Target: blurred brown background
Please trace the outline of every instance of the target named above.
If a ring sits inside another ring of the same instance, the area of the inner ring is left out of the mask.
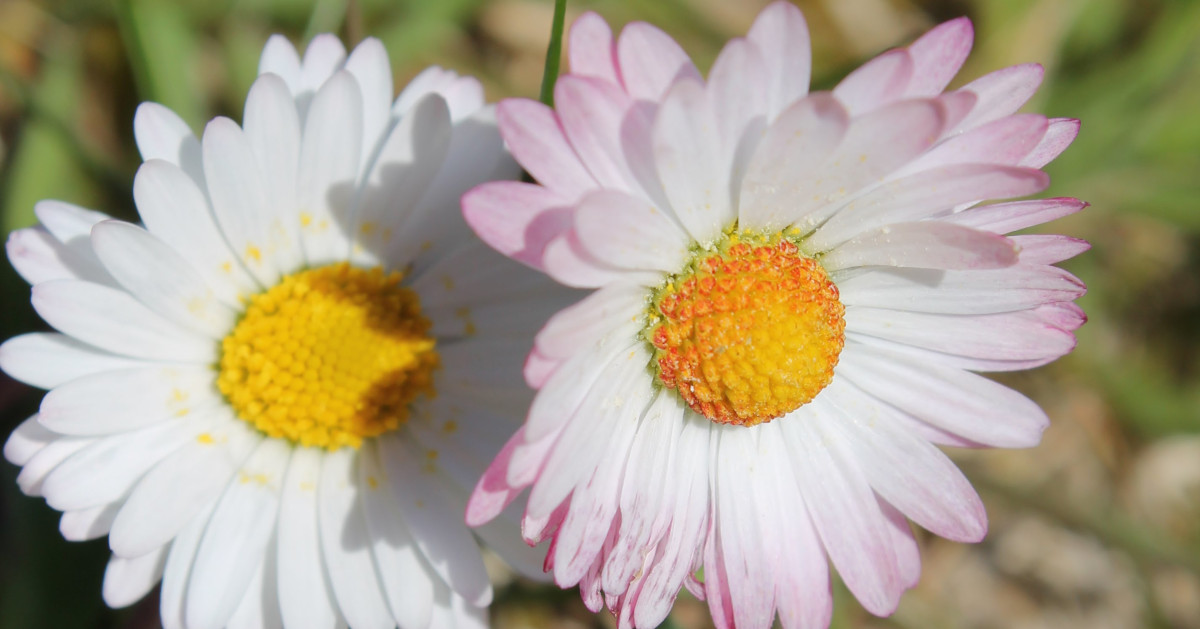
[[[1077,196],[1094,206],[1048,229],[1090,239],[1094,250],[1067,264],[1091,289],[1081,302],[1090,317],[1075,353],[1046,368],[1001,378],[1040,401],[1054,421],[1040,447],[1025,451],[953,452],[987,502],[992,531],[984,542],[970,547],[923,536],[924,578],[890,619],[874,619],[838,586],[834,627],[1093,629],[1148,627],[1200,628],[1200,145],[1200,2],[1175,0],[800,0],[814,35],[815,88],[829,87],[870,55],[907,42],[941,20],[967,14],[977,25],[976,48],[956,84],[1009,64],[1037,60],[1049,71],[1029,110],[1083,119],[1082,137],[1048,169],[1055,182],[1048,195]],[[300,44],[317,32],[336,31],[351,43],[371,34],[385,41],[399,85],[432,62],[480,77],[491,100],[512,95],[537,97],[553,8],[550,0],[179,0],[0,0],[0,230],[32,225],[35,200],[60,198],[132,218],[131,181],[139,162],[131,133],[133,109],[144,99],[172,106],[197,129],[217,113],[238,117],[267,35],[281,31]],[[16,467],[0,463],[0,627],[157,627],[156,601],[113,612],[103,607],[99,588],[107,553],[104,540],[71,545],[57,535],[57,513],[16,491]],[[655,22],[679,41],[706,70],[726,39],[745,33],[763,0],[570,1],[567,19],[591,8],[615,26],[637,19]],[[497,576],[504,584],[492,616],[498,629],[611,627],[611,617],[587,613],[575,593],[513,580],[497,563]],[[0,271],[0,337],[38,328],[24,283],[5,264]],[[41,393],[0,378],[0,429],[4,434],[35,409]],[[668,624],[687,629],[711,626],[705,606],[683,594]]]

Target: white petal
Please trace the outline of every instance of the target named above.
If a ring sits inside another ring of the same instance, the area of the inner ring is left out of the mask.
[[[927,218],[960,205],[985,200],[1025,196],[1043,190],[1049,183],[1049,177],[1039,170],[982,164],[959,164],[928,170],[887,183],[848,204],[814,232],[805,243],[812,251],[826,251],[858,234],[890,224]]]
[[[188,260],[205,279],[207,283],[228,306],[240,307],[240,298],[259,292],[259,286],[246,271],[239,259],[230,249],[216,223],[204,192],[176,166],[160,160],[151,160],[142,165],[134,179],[134,197],[140,215],[148,230]]]
[[[121,434],[99,439],[66,460],[45,478],[42,491],[51,507],[61,510],[72,510],[86,508],[114,501],[125,495],[150,467],[174,452],[203,429],[204,424],[175,419],[129,433]]]
[[[801,420],[780,423],[792,454],[791,460],[797,477],[802,479],[801,490],[814,524],[833,563],[848,587],[867,610],[884,616],[894,610],[904,586],[891,544],[886,520],[882,515],[870,487],[853,460],[846,455],[847,445],[825,426],[827,416],[834,411],[819,403],[818,397],[807,405],[809,416],[793,418]],[[830,421],[842,421],[841,417],[834,415]]]
[[[31,228],[15,230],[9,234],[6,244],[6,253],[14,269],[31,285],[61,279],[82,279],[104,284],[113,284],[112,280],[90,251],[90,242],[85,238],[80,238],[69,245],[63,244],[43,227],[36,226]]]
[[[1048,362],[1069,352],[1075,345],[1075,340],[1070,331],[1048,324],[1034,313],[1027,311],[971,316],[945,315],[867,308],[853,308],[846,311],[846,329],[856,336],[867,335],[942,353],[995,360]]]
[[[461,510],[450,506],[437,485],[433,475],[438,473],[435,461],[418,461],[416,452],[405,444],[393,433],[380,437],[380,452],[394,496],[412,535],[430,565],[454,591],[475,604],[482,606],[491,603],[492,591],[479,551],[462,519]]]
[[[291,627],[329,628],[342,624],[323,562],[317,522],[317,490],[324,451],[316,448],[300,447],[293,453],[282,490],[277,538],[278,586],[282,614],[285,625]]]
[[[222,627],[226,625],[267,553],[267,547],[275,529],[281,487],[291,448],[285,441],[265,438],[245,462],[218,502],[201,541],[192,570],[187,592],[186,611],[187,625],[197,629]]]
[[[776,553],[783,549],[776,547],[769,550],[763,546],[764,534],[759,530],[763,515],[755,503],[756,491],[766,482],[757,477],[766,470],[758,462],[766,456],[757,443],[758,432],[736,427],[714,431],[719,440],[712,452],[714,465],[710,472],[710,482],[714,495],[713,513],[714,533],[718,540],[735,626],[750,629],[768,629],[774,616],[774,575],[768,562],[768,552]],[[767,527],[771,526],[770,520],[762,522]]]
[[[216,360],[217,344],[210,339],[183,329],[151,311],[124,291],[78,280],[59,280],[34,287],[31,302],[40,316],[58,330],[88,344],[122,355],[148,359],[200,363],[210,363]]]
[[[214,414],[210,417],[192,417],[187,420],[210,428],[149,470],[134,487],[113,524],[108,543],[119,556],[137,556],[158,545],[168,542],[219,497],[237,470],[261,440],[261,436],[239,420]]]
[[[203,136],[203,151],[205,170],[208,177],[208,191],[215,217],[231,248],[250,273],[264,286],[273,286],[287,269],[281,269],[279,265],[295,254],[287,248],[295,245],[282,237],[272,238],[272,215],[265,177],[246,134],[231,119],[220,117],[208,123]]]
[[[555,536],[554,547],[554,574],[556,583],[561,586],[577,583],[585,576],[600,554],[611,531],[615,533],[614,520],[619,504],[621,476],[613,471],[623,469],[640,420],[655,397],[650,382],[643,378],[626,391],[628,404],[620,404],[623,416],[611,418],[608,434],[599,437],[590,445],[602,454],[597,464],[575,487],[570,499],[570,507]]]
[[[389,117],[393,94],[392,74],[386,50],[381,42],[375,38],[367,38],[357,45],[345,62],[344,69],[354,76],[362,92],[363,112],[363,137],[361,165],[365,166],[376,151]]]
[[[667,92],[656,115],[653,130],[653,146],[658,175],[672,211],[696,242],[708,243],[721,234],[734,218],[729,195],[729,173],[719,145],[718,124],[702,81],[676,81]]]
[[[998,235],[936,221],[924,221],[909,223],[898,223],[861,234],[840,245],[821,258],[821,265],[829,272],[864,266],[907,267],[954,270],[996,269],[1011,266],[1017,262],[1017,246],[1012,240]]]
[[[318,266],[346,258],[348,251],[347,233],[350,228],[350,211],[358,169],[362,139],[362,97],[357,83],[349,73],[339,72],[331,77],[314,97],[303,128],[298,180],[299,186],[297,200],[300,211],[301,234],[305,256],[310,266]],[[317,43],[315,39],[307,54],[312,54]]]
[[[844,202],[857,196],[864,190],[876,185],[885,177],[928,149],[938,137],[944,126],[947,113],[943,104],[935,100],[904,100],[853,118],[836,149],[814,169],[808,172],[797,172],[795,182],[784,179],[765,180],[767,184],[778,186],[788,184],[779,198],[784,203],[792,206],[788,211],[803,233],[810,231],[834,213]]]
[[[747,166],[740,190],[739,225],[749,229],[780,229],[791,224],[800,215],[793,211],[793,199],[810,192],[803,187],[811,182],[811,175],[832,153],[843,138],[849,125],[848,114],[836,100],[827,95],[813,95],[787,108],[765,131]]]
[[[102,351],[64,335],[55,333],[30,333],[11,338],[0,345],[0,368],[9,376],[28,385],[44,389],[52,389],[77,378],[102,372],[144,366],[145,362]]]
[[[356,629],[367,629],[393,627],[395,622],[391,615],[381,589],[381,585],[373,559],[361,501],[357,468],[359,456],[357,452],[345,448],[324,455],[318,490],[319,535],[328,576],[338,604],[348,624]]]
[[[580,293],[565,290],[542,274],[530,270],[477,241],[472,241],[449,252],[436,262],[407,277],[406,284],[419,295],[422,308],[430,310],[440,309],[455,310],[462,307],[518,304],[528,299],[554,295],[580,295]]]
[[[452,121],[456,124],[477,113],[484,105],[483,85],[476,79],[468,76],[459,76],[456,72],[435,66],[431,66],[416,76],[401,92],[392,107],[392,115],[399,116],[405,114],[412,105],[430,93],[436,93],[442,96],[448,104]]]
[[[838,282],[839,298],[846,306],[866,306],[910,311],[949,314],[987,314],[1028,309],[1042,304],[1073,300],[1081,296],[1086,290],[1081,281],[1062,269],[1047,266],[1018,264],[1004,269],[965,271],[889,268],[872,270]]]
[[[345,48],[339,38],[330,34],[324,33],[316,36],[311,40],[303,55],[301,83],[305,90],[319,90],[329,80],[336,70],[342,66],[346,56]]]
[[[983,504],[965,477],[944,454],[925,440],[904,431],[881,406],[852,386],[843,385],[830,388],[826,401],[839,407],[848,421],[829,422],[827,426],[842,433],[845,440],[857,452],[857,463],[872,487],[880,496],[923,527],[939,535],[956,541],[977,542],[983,538],[987,527]]]
[[[640,320],[627,322],[609,330],[602,336],[590,341],[593,345],[581,347],[545,384],[533,402],[524,428],[527,442],[538,441],[566,423],[579,407],[586,394],[597,382],[602,372],[622,354],[644,344],[636,335],[642,326]]]
[[[107,270],[127,291],[152,310],[176,323],[214,339],[219,339],[231,330],[238,316],[235,311],[219,301],[215,293],[191,265],[165,243],[140,227],[117,221],[105,221],[93,228],[92,242],[96,253]]]
[[[676,452],[683,421],[684,405],[677,395],[669,391],[660,391],[642,419],[629,449],[629,455],[624,467],[619,499],[621,518],[619,531],[612,549],[606,552],[602,576],[603,589],[608,592],[620,592],[635,579],[636,572],[641,569],[647,554],[652,553],[669,525],[676,483],[668,472],[675,470],[673,462],[680,455]]]
[[[575,209],[575,234],[593,256],[615,267],[668,272],[677,272],[689,256],[689,247],[693,241],[669,215],[670,210],[657,208],[642,198],[618,191],[601,190],[588,194]]]
[[[174,417],[183,417],[194,410],[203,410],[223,403],[213,385],[213,371],[206,367],[174,367],[144,366],[139,368],[100,372],[73,380],[49,392],[42,401],[41,421],[47,428],[63,434],[86,436],[111,434],[152,424]]]
[[[243,125],[246,137],[261,171],[266,200],[266,205],[254,209],[266,227],[271,253],[280,269],[285,273],[300,268],[303,258],[299,238],[299,217],[296,209],[297,173],[300,149],[300,122],[295,103],[284,81],[274,75],[265,75],[256,80],[247,95]]]
[[[569,307],[562,309],[549,319],[538,333],[535,342],[538,349],[550,357],[569,358],[579,353],[580,348],[602,337],[613,328],[613,321],[634,321],[646,306],[646,288],[636,285],[615,283],[601,288]]]
[[[65,271],[73,273],[80,278],[106,285],[115,285],[96,257],[92,248],[90,238],[91,228],[101,221],[112,219],[108,215],[64,202],[52,200],[43,200],[34,205],[34,211],[42,225],[61,245],[53,246],[54,254]]]
[[[37,415],[33,415],[20,423],[5,442],[3,453],[6,460],[15,465],[24,466],[39,452],[48,445],[58,439],[60,436],[44,428],[40,423]]]
[[[162,576],[167,558],[168,546],[163,547],[139,557],[127,559],[114,556],[110,558],[105,573],[102,591],[103,600],[110,608],[120,608],[128,606],[139,600],[153,589]]]
[[[270,73],[280,76],[289,87],[292,93],[297,94],[301,91],[300,82],[300,58],[294,46],[283,35],[275,34],[268,39],[265,45],[259,61],[258,70],[259,75]]]
[[[123,499],[119,499],[113,502],[84,509],[64,512],[60,520],[59,531],[67,541],[86,541],[102,537],[108,533],[117,514],[123,503]]]
[[[386,250],[386,260],[393,268],[402,268],[412,262],[418,271],[423,266],[436,262],[441,253],[451,250],[466,240],[474,238],[463,219],[460,200],[470,188],[485,181],[516,178],[519,170],[505,149],[496,124],[493,108],[483,108],[453,127],[443,166],[399,229],[394,240]]]
[[[737,212],[742,178],[749,161],[767,123],[768,91],[772,88],[771,81],[766,75],[765,63],[758,47],[744,40],[734,39],[724,47],[711,69],[706,87],[718,128],[722,159],[720,165],[727,180],[732,212]],[[778,86],[790,91],[796,87],[789,79]],[[780,111],[771,111],[772,120]]]
[[[278,599],[275,573],[276,567],[275,554],[277,549],[273,538],[269,544],[266,558],[259,566],[248,586],[241,601],[230,618],[227,629],[283,629],[283,624]]]
[[[36,451],[23,466],[17,478],[18,485],[22,492],[29,496],[40,496],[44,480],[65,460],[72,455],[95,442],[95,439],[63,437],[55,434],[55,439]]]
[[[759,446],[763,453],[761,457],[763,473],[758,476],[760,483],[753,486],[757,494],[756,500],[769,515],[762,519],[763,546],[771,556],[774,573],[775,602],[783,629],[824,629],[828,626],[833,609],[828,563],[792,471],[786,443],[777,421],[759,426]]]
[[[655,626],[665,618],[683,582],[694,572],[693,560],[704,545],[706,533],[710,530],[709,445],[713,423],[685,410],[685,417],[679,439],[678,455],[672,466],[678,472],[669,476],[667,481],[675,484],[674,490],[669,490],[676,497],[665,539],[659,544],[657,561],[645,577],[645,582],[634,616],[636,624],[643,627]]]
[[[994,447],[1029,447],[1037,444],[1050,421],[1038,405],[1019,393],[991,380],[969,372],[891,353],[848,347],[839,362],[838,373],[875,397],[925,422],[974,442]]]
[[[200,142],[186,122],[170,109],[155,102],[143,102],[137,109],[134,119],[134,135],[143,161],[164,160],[178,167],[197,185],[201,187],[205,186],[205,177],[202,159]]]
[[[625,344],[622,352],[602,363],[594,385],[582,388],[585,393],[576,410],[569,412],[565,429],[546,461],[531,492],[526,513],[534,517],[550,514],[570,493],[592,475],[603,454],[602,449],[591,447],[599,440],[613,432],[617,422],[635,423],[653,398],[651,375],[645,370],[650,359],[644,344],[639,341],[631,346]],[[526,432],[529,437],[531,424],[526,424]]]
[[[185,527],[171,544],[163,576],[160,594],[160,615],[165,629],[185,629],[184,608],[188,583],[193,562],[204,532],[215,505],[210,504]]]
[[[380,460],[380,447],[378,439],[365,444],[361,453],[360,482],[365,489],[363,496],[364,513],[375,561],[392,616],[401,629],[423,629],[429,625],[432,614],[435,574],[428,568],[417,549],[417,543],[404,522],[404,518],[392,494],[392,484]]]
[[[449,112],[443,99],[435,93],[419,101],[388,133],[370,170],[359,184],[360,188],[351,236],[354,241],[352,254],[356,259],[378,262],[396,237],[404,231],[406,221],[444,165],[451,137],[451,126]]]
[[[768,81],[768,117],[773,120],[782,111],[808,92],[811,69],[811,49],[808,28],[802,13],[790,3],[777,2],[769,5],[757,16],[747,35],[747,39],[760,50]]]

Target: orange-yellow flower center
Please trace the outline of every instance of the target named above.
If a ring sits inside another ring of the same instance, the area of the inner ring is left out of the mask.
[[[439,362],[428,319],[422,316],[416,293],[400,285],[402,274],[375,269],[365,270],[342,263],[290,274],[276,286],[251,298],[242,320],[223,341],[217,385],[241,418],[269,436],[286,439],[296,444],[336,449],[345,446],[358,447],[363,440],[397,428],[408,418],[410,403],[420,394],[433,395],[433,373]]]
[[[813,399],[830,382],[844,343],[844,310],[838,290],[820,265],[782,235],[763,236],[733,232],[713,251],[699,251],[683,271],[669,278],[654,294],[644,334],[654,350],[653,366],[661,384],[676,391],[692,409],[717,423],[753,426],[787,414]]]

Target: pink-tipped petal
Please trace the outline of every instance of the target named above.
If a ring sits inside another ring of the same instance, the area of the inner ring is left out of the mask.
[[[617,43],[617,56],[625,89],[633,99],[659,101],[672,82],[685,77],[700,80],[700,74],[682,48],[668,35],[656,27],[643,22],[634,22],[623,28]]]
[[[1039,168],[1047,164],[1056,158],[1069,147],[1078,135],[1080,128],[1080,121],[1076,119],[1064,118],[1057,118],[1049,121],[1049,127],[1039,144],[1021,161],[1022,165]]]
[[[907,48],[914,62],[914,71],[905,96],[916,97],[929,97],[941,93],[961,67],[972,47],[974,35],[974,29],[969,19],[962,17],[942,23],[926,33]]]
[[[840,245],[824,256],[822,263],[825,268],[831,271],[867,266],[930,268],[935,269],[994,269],[1014,265],[1017,261],[1018,246],[1011,240],[999,235],[940,222],[926,221],[922,222],[895,224],[862,234]]]
[[[956,126],[958,131],[968,130],[1015,112],[1035,93],[1044,76],[1044,68],[1039,64],[1023,64],[1006,68],[993,72],[967,84],[960,90],[973,93],[977,99],[975,106],[963,121]]]
[[[971,208],[943,219],[954,224],[1005,234],[1048,222],[1077,212],[1087,207],[1088,203],[1072,198],[1058,197],[989,205]]]
[[[773,119],[781,112],[807,93],[811,74],[811,50],[809,32],[806,21],[799,9],[789,2],[777,1],[767,6],[756,18],[747,35],[747,40],[755,45],[760,53],[765,69],[767,93],[765,102],[768,119]]]
[[[892,103],[905,96],[914,71],[913,57],[905,50],[893,50],[880,55],[853,71],[836,86],[832,93],[852,115],[859,115],[870,112]]]
[[[536,180],[549,190],[554,190],[556,195],[569,200],[596,186],[596,181],[581,162],[568,140],[555,112],[539,102],[526,99],[506,99],[497,105],[496,114],[501,133],[513,155]]]
[[[602,17],[588,10],[574,21],[569,31],[567,44],[570,70],[572,74],[599,78],[615,84],[620,84],[621,80],[616,66],[617,56],[612,31]]]

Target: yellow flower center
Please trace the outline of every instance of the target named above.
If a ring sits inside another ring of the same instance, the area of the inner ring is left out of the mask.
[[[340,263],[288,275],[276,286],[253,297],[241,321],[223,341],[217,385],[241,418],[267,435],[301,445],[335,449],[345,446],[358,447],[363,440],[398,428],[408,417],[410,403],[421,393],[433,395],[433,372],[440,363],[428,320],[421,315],[418,297],[412,290],[400,286],[400,272],[385,273],[379,268],[364,270]]]
[[[654,351],[653,366],[660,384],[675,390],[692,409],[717,423],[752,426],[783,416],[813,399],[830,382],[844,343],[844,307],[839,300],[839,292],[822,267],[781,234],[765,236],[734,232],[712,251],[699,251],[684,270],[673,276],[654,292],[644,334]]]

